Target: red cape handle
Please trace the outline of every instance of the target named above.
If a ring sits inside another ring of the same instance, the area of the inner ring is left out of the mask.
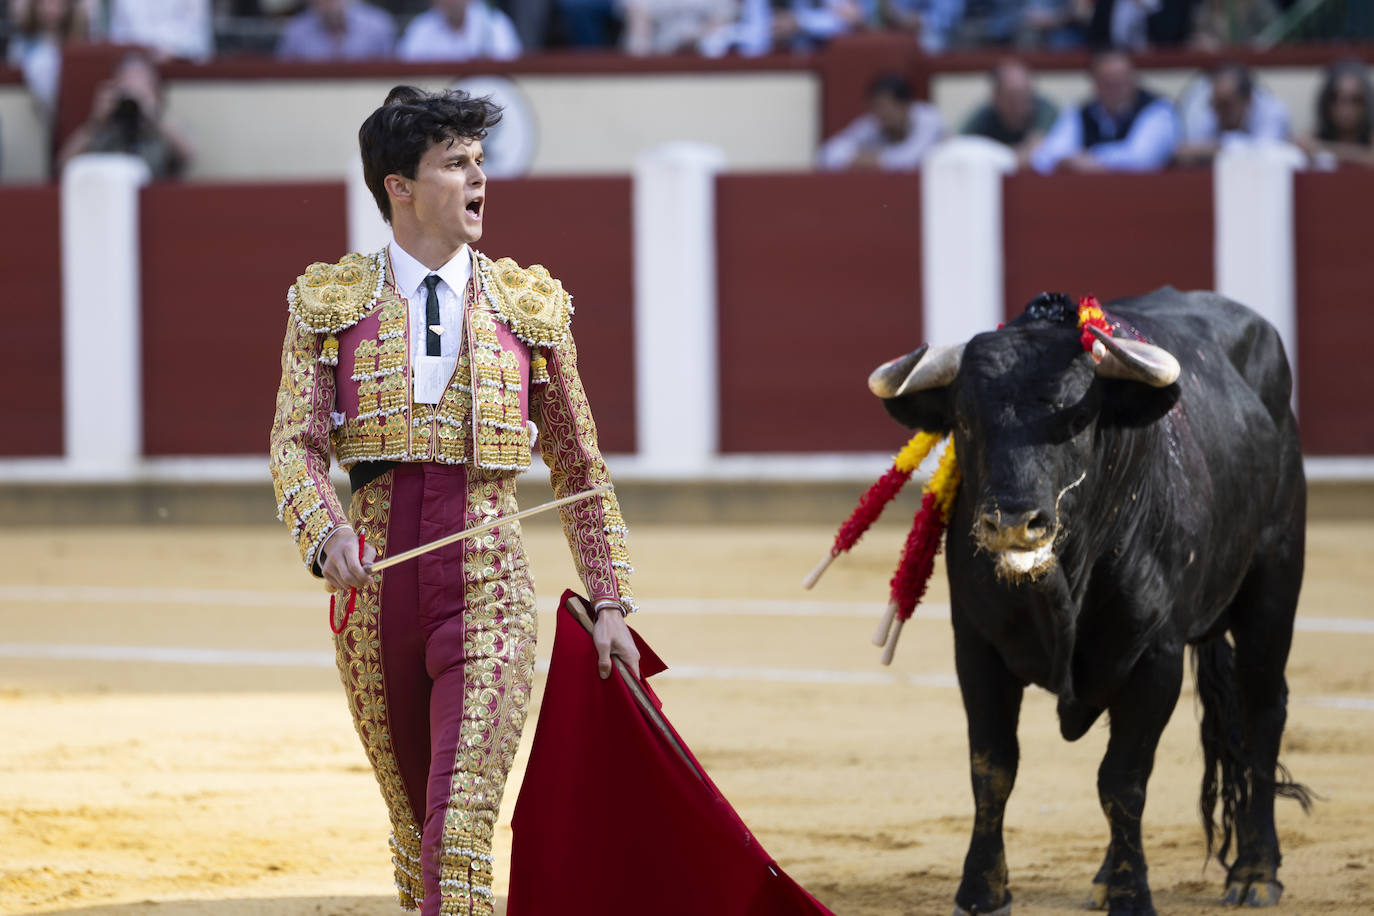
[[[356,599],[357,589],[350,587],[348,600],[346,604],[344,618],[336,628],[335,623],[335,606],[336,596],[331,593],[329,611],[329,623],[331,631],[335,634],[341,634],[346,627],[349,618],[356,608]],[[358,536],[358,555],[361,562],[365,546],[365,531]]]

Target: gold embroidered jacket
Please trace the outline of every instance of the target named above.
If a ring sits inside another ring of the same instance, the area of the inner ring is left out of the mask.
[[[330,450],[345,470],[360,461],[438,461],[515,474],[529,467],[531,450],[530,420],[539,430],[538,440],[557,497],[610,483],[607,469],[597,446],[595,426],[577,370],[576,350],[571,331],[572,297],[538,264],[525,270],[509,259],[493,260],[474,252],[475,297],[468,297],[466,335],[453,376],[437,405],[412,403],[408,303],[396,290],[386,249],[373,255],[351,254],[336,263],[313,263],[288,291],[289,312],[269,458],[281,518],[291,530],[306,565],[313,570],[319,547],[347,518],[329,478]],[[614,492],[560,509],[564,529],[590,599],[617,598],[633,610],[625,527]]]

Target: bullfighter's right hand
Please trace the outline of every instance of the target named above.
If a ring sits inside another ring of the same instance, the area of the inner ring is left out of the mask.
[[[336,530],[326,542],[321,552],[321,572],[331,591],[337,591],[347,588],[363,588],[369,583],[369,575],[364,567],[376,559],[376,551],[370,544],[366,545],[361,560],[359,556],[357,535],[351,527],[343,526]]]

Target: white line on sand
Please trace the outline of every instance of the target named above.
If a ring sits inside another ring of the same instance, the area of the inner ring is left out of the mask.
[[[0,587],[0,604],[51,603],[90,604],[147,604],[185,606],[254,607],[297,607],[320,608],[328,595],[322,591],[278,591],[230,589],[21,585]],[[649,600],[645,605],[655,615],[692,616],[731,616],[876,618],[882,615],[883,605],[871,602],[804,599],[674,598]],[[1296,631],[1374,636],[1374,619],[1301,616],[1295,623]],[[949,605],[932,603],[919,606],[915,616],[920,619],[948,619]],[[541,601],[541,611],[554,611],[557,599],[549,597]]]
[[[334,668],[334,654],[327,651],[232,649],[179,647],[19,643],[0,643],[0,659],[176,664],[245,667]],[[800,685],[882,686],[897,685],[930,688],[956,688],[957,680],[953,674],[920,674],[885,670],[855,671],[712,665],[676,665],[656,677],[668,679],[757,682]],[[1374,711],[1374,698],[1320,696],[1298,699],[1302,705],[1355,710]],[[535,670],[546,674],[549,664],[541,659]]]

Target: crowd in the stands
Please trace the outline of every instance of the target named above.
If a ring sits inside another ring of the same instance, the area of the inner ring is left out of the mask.
[[[1065,49],[1112,46],[1128,49],[1182,45],[1207,47],[1250,41],[1271,27],[1296,0],[0,0],[0,36],[7,37],[10,63],[25,65],[37,47],[90,38],[146,44],[161,55],[198,61],[229,54],[268,53],[292,60],[358,60],[390,57],[405,60],[503,59],[550,49],[620,49],[630,54],[756,55],[779,51],[804,52],[846,33],[882,31],[911,34],[930,53],[974,47]]]
[[[168,59],[209,60],[252,31],[259,51],[287,61],[451,61],[516,58],[533,50],[619,48],[633,55],[694,54],[717,56],[809,51],[845,33],[885,30],[911,34],[928,54],[975,47],[1005,49],[1006,60],[991,71],[988,101],[962,125],[945,125],[937,108],[916,99],[901,74],[886,74],[869,89],[868,112],[824,143],[817,159],[823,169],[916,169],[936,143],[955,133],[979,135],[1011,148],[1019,166],[1042,171],[1147,171],[1171,165],[1204,164],[1229,144],[1282,141],[1295,143],[1315,165],[1373,164],[1374,90],[1364,64],[1351,57],[1329,67],[1315,104],[1315,132],[1293,137],[1286,108],[1243,64],[1227,60],[1203,75],[1177,100],[1156,93],[1138,79],[1129,54],[1154,47],[1185,46],[1219,50],[1270,31],[1290,0],[372,0],[3,0],[8,64],[21,70],[40,110],[50,122],[55,108],[64,46],[71,41],[106,41],[143,48],[124,59],[97,95],[89,118],[56,152],[57,165],[80,152],[117,148],[144,156],[156,175],[177,175],[190,160],[190,145],[163,121],[157,64]],[[1033,74],[1014,55],[1030,49],[1093,49],[1090,98],[1060,110],[1035,91]]]
[[[1003,144],[1014,154],[1017,166],[1042,172],[1145,172],[1171,166],[1207,165],[1226,146],[1289,143],[1319,169],[1344,164],[1374,166],[1374,92],[1366,65],[1354,58],[1340,59],[1328,67],[1315,103],[1315,130],[1309,135],[1295,137],[1286,105],[1257,80],[1248,66],[1228,59],[1196,78],[1177,101],[1151,91],[1138,77],[1129,54],[1116,48],[1095,52],[1090,65],[1092,92],[1082,103],[1058,108],[1035,90],[1031,72],[1022,61],[1009,57],[990,72],[988,98],[956,131]],[[818,165],[827,169],[916,170],[939,142],[956,132],[930,103],[914,99],[910,85],[898,74],[879,77],[869,89],[868,111],[822,145]]]

